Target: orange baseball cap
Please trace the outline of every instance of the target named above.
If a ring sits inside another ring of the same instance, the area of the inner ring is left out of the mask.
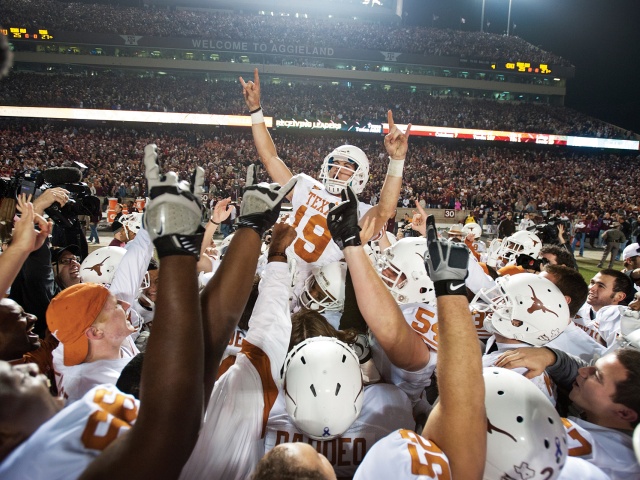
[[[86,329],[92,325],[103,308],[110,293],[106,287],[100,284],[92,283],[79,283],[61,291],[58,295],[53,298],[46,311],[46,319],[49,330],[63,345],[64,355],[63,362],[65,366],[78,365],[84,361],[88,353],[89,343],[85,333]]]

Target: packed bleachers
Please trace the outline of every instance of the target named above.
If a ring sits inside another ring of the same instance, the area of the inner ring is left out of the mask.
[[[411,205],[422,197],[428,206],[435,208],[453,208],[457,200],[465,209],[485,204],[498,210],[557,209],[568,212],[587,211],[634,211],[640,206],[637,190],[640,174],[632,165],[636,161],[633,153],[622,154],[560,150],[531,147],[517,148],[462,144],[457,142],[436,142],[413,137],[411,151],[405,170],[403,191],[400,202],[407,197]],[[217,129],[210,131],[153,131],[136,128],[73,127],[59,124],[31,125],[5,122],[0,133],[0,162],[5,176],[27,169],[41,169],[71,161],[79,161],[89,166],[85,179],[94,183],[98,196],[128,197],[136,181],[143,185],[142,150],[147,143],[156,141],[164,164],[186,177],[197,161],[206,168],[207,189],[219,196],[237,196],[243,187],[247,164],[258,161],[250,131]],[[275,131],[274,135],[280,154],[293,172],[304,172],[317,177],[323,157],[334,147],[343,143],[353,143],[364,149],[370,160],[371,178],[362,196],[367,201],[380,191],[388,165],[380,137],[311,136],[282,133]],[[122,184],[126,195],[119,193]]]
[[[397,122],[437,126],[612,138],[630,138],[632,133],[610,125],[569,108],[538,104],[475,99],[450,96],[434,96],[429,93],[398,87],[387,90],[378,85],[348,87],[344,85],[293,83],[270,84],[265,82],[263,89],[268,102],[265,106],[267,114],[276,118],[289,118],[341,122],[380,123],[386,120],[386,110],[393,109]],[[246,114],[239,91],[239,83],[230,81],[206,81],[204,77],[167,75],[153,77],[113,72],[96,75],[59,75],[13,72],[10,76],[0,81],[0,104],[7,105],[110,109],[228,114]]]
[[[221,12],[211,12],[124,7],[78,3],[67,3],[50,0],[30,0],[19,2],[4,0],[0,3],[0,10],[4,12],[4,23],[63,31],[72,31],[168,37],[215,37],[221,39],[245,39],[249,41],[272,43],[281,42],[343,48],[360,48],[421,54],[493,59],[502,58],[526,58],[535,62],[569,65],[568,61],[559,56],[536,47],[517,37],[478,32],[470,32],[410,26],[397,26],[338,21],[328,19],[267,16]]]

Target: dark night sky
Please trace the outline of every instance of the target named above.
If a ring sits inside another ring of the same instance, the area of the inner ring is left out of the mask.
[[[567,58],[576,68],[576,77],[568,83],[566,105],[601,119],[640,133],[640,24],[640,0],[512,0],[511,24],[517,24],[514,33],[530,43]],[[467,19],[463,29],[479,31],[482,5],[482,0],[404,0],[404,9],[408,14],[405,21],[413,24],[460,29],[460,17]],[[505,33],[509,0],[486,0],[485,21],[492,24],[484,30],[494,33]],[[433,14],[440,17],[434,24]]]

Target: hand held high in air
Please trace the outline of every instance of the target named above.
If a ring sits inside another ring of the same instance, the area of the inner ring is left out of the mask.
[[[145,174],[148,184],[150,202],[147,207],[143,220],[144,226],[155,245],[160,258],[170,255],[191,255],[199,258],[204,229],[201,227],[202,207],[200,197],[204,180],[204,170],[200,167],[196,167],[191,178],[191,184],[185,181],[180,181],[175,171],[160,175],[160,168],[157,159],[157,147],[153,144],[145,146]]]
[[[230,205],[231,201],[231,197],[218,201],[215,206],[211,217],[212,221],[218,225],[229,218],[231,212],[234,207]]]
[[[236,224],[238,228],[252,228],[261,238],[265,231],[272,227],[278,219],[282,202],[295,186],[298,179],[295,175],[285,185],[281,186],[276,183],[269,184],[263,183],[255,185],[249,184],[252,180],[248,178],[248,186],[244,189],[243,200],[240,209],[240,214]]]
[[[465,279],[468,274],[469,251],[466,246],[459,244],[437,239],[437,233],[434,216],[430,214],[426,221],[427,249],[425,256],[425,265],[428,275],[434,283],[436,297],[444,295],[466,295]]]
[[[385,136],[384,143],[387,152],[391,160],[405,160],[408,148],[408,140],[410,136],[411,124],[407,124],[406,132],[403,132],[394,124],[392,112],[390,109],[387,113],[389,128],[389,133]]]
[[[414,210],[412,213],[412,220],[411,227],[414,231],[418,231],[421,235],[421,236],[426,237],[426,220],[428,216],[425,211],[416,199],[416,205],[417,211]]]
[[[254,77],[253,81],[250,80],[247,82],[244,81],[243,77],[239,77],[239,80],[243,88],[243,95],[247,106],[250,112],[252,112],[261,107],[260,94],[260,81],[257,67],[254,71]]]
[[[40,248],[52,230],[53,222],[48,222],[40,215],[35,212],[34,205],[27,201],[26,195],[20,195],[17,200],[17,208],[22,214],[20,218],[16,219],[13,229],[11,247],[24,252],[29,253],[34,251]],[[39,230],[34,229],[35,225]]]

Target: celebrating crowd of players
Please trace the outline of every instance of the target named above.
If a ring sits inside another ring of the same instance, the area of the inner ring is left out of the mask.
[[[20,195],[12,242],[0,258],[0,288],[11,296],[0,301],[0,470],[2,478],[90,478],[121,473],[133,478],[305,478],[526,479],[546,478],[625,479],[640,476],[632,436],[640,415],[640,294],[640,246],[634,242],[623,249],[624,270],[603,269],[587,284],[577,270],[569,248],[544,243],[532,230],[520,230],[483,248],[480,226],[472,222],[438,240],[434,221],[417,203],[411,226],[419,235],[398,240],[384,230],[402,192],[412,126],[398,129],[391,111],[386,112],[390,130],[383,142],[387,169],[374,206],[357,200],[369,180],[369,158],[353,144],[328,148],[317,178],[289,169],[264,124],[258,70],[251,80],[241,82],[257,155],[273,184],[256,184],[256,165],[249,166],[235,233],[216,247],[211,237],[232,212],[228,200],[219,201],[204,229],[200,198],[206,171],[196,167],[189,184],[161,165],[165,152],[150,144],[143,151],[149,201],[144,215],[120,218],[131,239],[122,251],[110,250],[82,259],[72,245],[50,252],[48,237],[53,225],[42,216],[46,207],[69,202],[69,191],[56,187],[34,200]],[[33,332],[38,321],[31,313],[37,306],[49,329],[41,338]],[[279,210],[285,196],[294,208],[289,215]]]

